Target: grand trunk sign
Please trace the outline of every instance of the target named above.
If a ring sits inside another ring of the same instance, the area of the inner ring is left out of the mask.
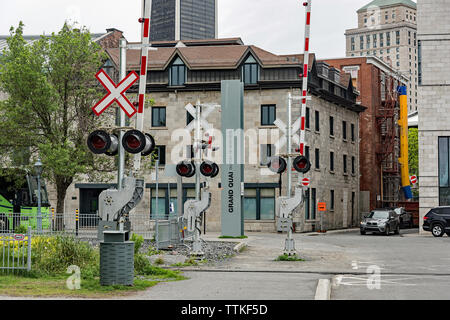
[[[242,81],[230,80],[228,81],[222,81],[221,103],[222,107],[222,119],[221,126],[224,139],[223,143],[224,147],[222,170],[222,213],[221,217],[222,235],[227,236],[239,237],[244,235],[243,202],[243,196],[244,166],[244,137],[243,126],[244,122],[243,105],[243,99],[244,89]]]

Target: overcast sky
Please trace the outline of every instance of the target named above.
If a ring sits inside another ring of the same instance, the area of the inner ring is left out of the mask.
[[[25,34],[39,34],[57,32],[61,27],[65,20],[76,21],[89,28],[91,32],[98,33],[112,27],[122,30],[129,41],[138,41],[140,37],[140,26],[137,21],[141,8],[141,0],[0,0],[0,35],[9,34],[10,26],[17,26],[21,19],[25,24]],[[305,11],[302,4],[304,0],[219,0],[219,37],[241,37],[245,44],[252,44],[274,53],[280,54],[303,53],[303,47]],[[311,49],[320,58],[340,57],[345,56],[345,30],[357,27],[357,19],[356,10],[368,3],[371,0],[312,0]]]

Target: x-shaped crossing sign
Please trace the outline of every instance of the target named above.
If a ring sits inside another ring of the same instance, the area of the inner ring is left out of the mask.
[[[202,110],[201,115],[200,121],[201,127],[205,130],[209,130],[213,128],[213,126],[206,120],[209,115],[214,111],[216,106],[212,105],[208,105],[207,107]],[[189,104],[185,106],[185,108],[191,115],[193,117],[194,121],[191,122],[186,126],[186,131],[187,129],[190,133],[195,128],[196,122],[194,122],[197,121],[196,108],[191,104]]]
[[[281,131],[284,135],[285,136],[281,137],[275,145],[275,148],[278,150],[284,146],[287,142],[287,137],[286,139],[287,131],[287,126],[282,120],[278,119],[274,121],[274,123]],[[301,121],[299,118],[294,124],[292,127],[292,142],[298,145],[300,144],[300,138],[298,134],[297,133],[300,128],[300,125]]]
[[[139,78],[136,72],[130,72],[117,86],[114,82],[106,73],[102,68],[96,75],[96,77],[103,86],[109,93],[92,108],[92,109],[97,116],[99,116],[109,107],[115,102],[119,105],[129,118],[133,117],[137,110],[130,101],[126,98],[125,93]]]

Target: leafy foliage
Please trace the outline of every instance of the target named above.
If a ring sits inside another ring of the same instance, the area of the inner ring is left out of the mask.
[[[28,46],[23,38],[23,26],[21,22],[17,29],[11,28],[10,36],[7,40],[9,48],[0,58],[0,90],[6,93],[7,100],[0,102],[0,157],[4,160],[8,159],[10,166],[32,169],[29,161],[17,161],[13,155],[17,154],[39,156],[44,166],[44,176],[56,185],[58,198],[57,211],[62,212],[66,191],[76,176],[83,174],[94,180],[109,179],[108,173],[114,169],[114,161],[106,157],[95,157],[88,151],[85,141],[88,133],[102,124],[91,110],[92,105],[104,94],[96,82],[94,75],[103,64],[106,58],[99,45],[93,42],[89,32],[86,28],[76,29],[66,23],[58,34],[53,33],[50,37],[43,37]]]

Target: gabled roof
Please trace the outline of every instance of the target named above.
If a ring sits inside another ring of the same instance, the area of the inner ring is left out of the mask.
[[[410,7],[414,9],[417,9],[417,4],[411,0],[374,0],[369,3],[363,7],[358,10],[357,12],[361,12],[366,10],[370,8],[371,7],[380,7],[380,8],[389,6],[400,5],[404,5]]]
[[[177,55],[181,58],[191,70],[208,69],[236,69],[249,54],[253,55],[260,65],[265,68],[302,66],[303,62],[303,55],[276,55],[255,46],[239,45],[214,46],[209,45],[205,46],[181,47],[160,47],[156,50],[149,51],[148,66],[148,70],[165,70]],[[140,50],[127,50],[127,69],[132,70],[140,69]],[[110,48],[105,50],[109,55],[117,67],[119,63],[119,49],[114,48]],[[315,58],[313,53],[310,56],[310,69]]]

